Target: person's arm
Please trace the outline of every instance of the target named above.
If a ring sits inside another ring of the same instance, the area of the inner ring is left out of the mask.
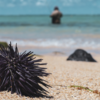
[[[57,12],[55,11],[53,11],[51,15],[50,16],[50,17],[54,17],[57,16]]]
[[[60,11],[60,14],[59,12],[61,18],[63,15]]]
[[[50,16],[51,17],[53,17],[52,13]]]
[[[61,18],[63,16],[62,12],[61,14]]]

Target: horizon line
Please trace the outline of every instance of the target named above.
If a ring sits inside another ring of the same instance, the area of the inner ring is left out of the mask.
[[[45,16],[43,15],[47,16],[51,16],[48,14],[7,14],[9,15],[3,14],[5,15],[0,15],[1,16]],[[77,15],[81,15],[85,16],[86,15],[90,15],[94,16],[97,15],[95,16],[99,15],[100,15],[100,14],[63,14],[63,16],[64,16],[68,15],[66,16],[73,15],[71,16],[75,15],[73,16]]]

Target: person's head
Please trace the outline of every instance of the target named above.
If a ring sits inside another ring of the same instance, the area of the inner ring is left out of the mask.
[[[55,10],[59,10],[59,8],[57,6],[53,9]]]

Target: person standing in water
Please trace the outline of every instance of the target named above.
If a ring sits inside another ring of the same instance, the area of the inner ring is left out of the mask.
[[[52,24],[60,24],[62,22],[60,20],[62,16],[62,13],[60,12],[58,7],[55,7],[54,10],[50,16],[52,19]]]

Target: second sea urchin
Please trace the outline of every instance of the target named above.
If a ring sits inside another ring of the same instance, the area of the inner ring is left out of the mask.
[[[15,50],[13,47],[10,42],[10,45],[9,43],[8,47],[5,47],[1,45],[0,48],[0,91],[5,91],[3,90],[11,91],[11,93],[17,93],[19,95],[23,95],[31,97],[41,97],[46,96],[46,92],[47,92],[42,86],[42,85],[46,87],[48,87],[50,86],[45,83],[47,82],[40,78],[40,77],[44,76],[48,76],[50,74],[45,72],[45,68],[42,68],[38,66],[41,65],[45,65],[45,62],[44,64],[40,63],[37,63],[42,61],[42,59],[39,59],[35,60],[35,58],[33,54],[33,52],[29,51],[31,52],[26,53],[26,51],[20,54],[19,55],[18,49],[16,44]]]

